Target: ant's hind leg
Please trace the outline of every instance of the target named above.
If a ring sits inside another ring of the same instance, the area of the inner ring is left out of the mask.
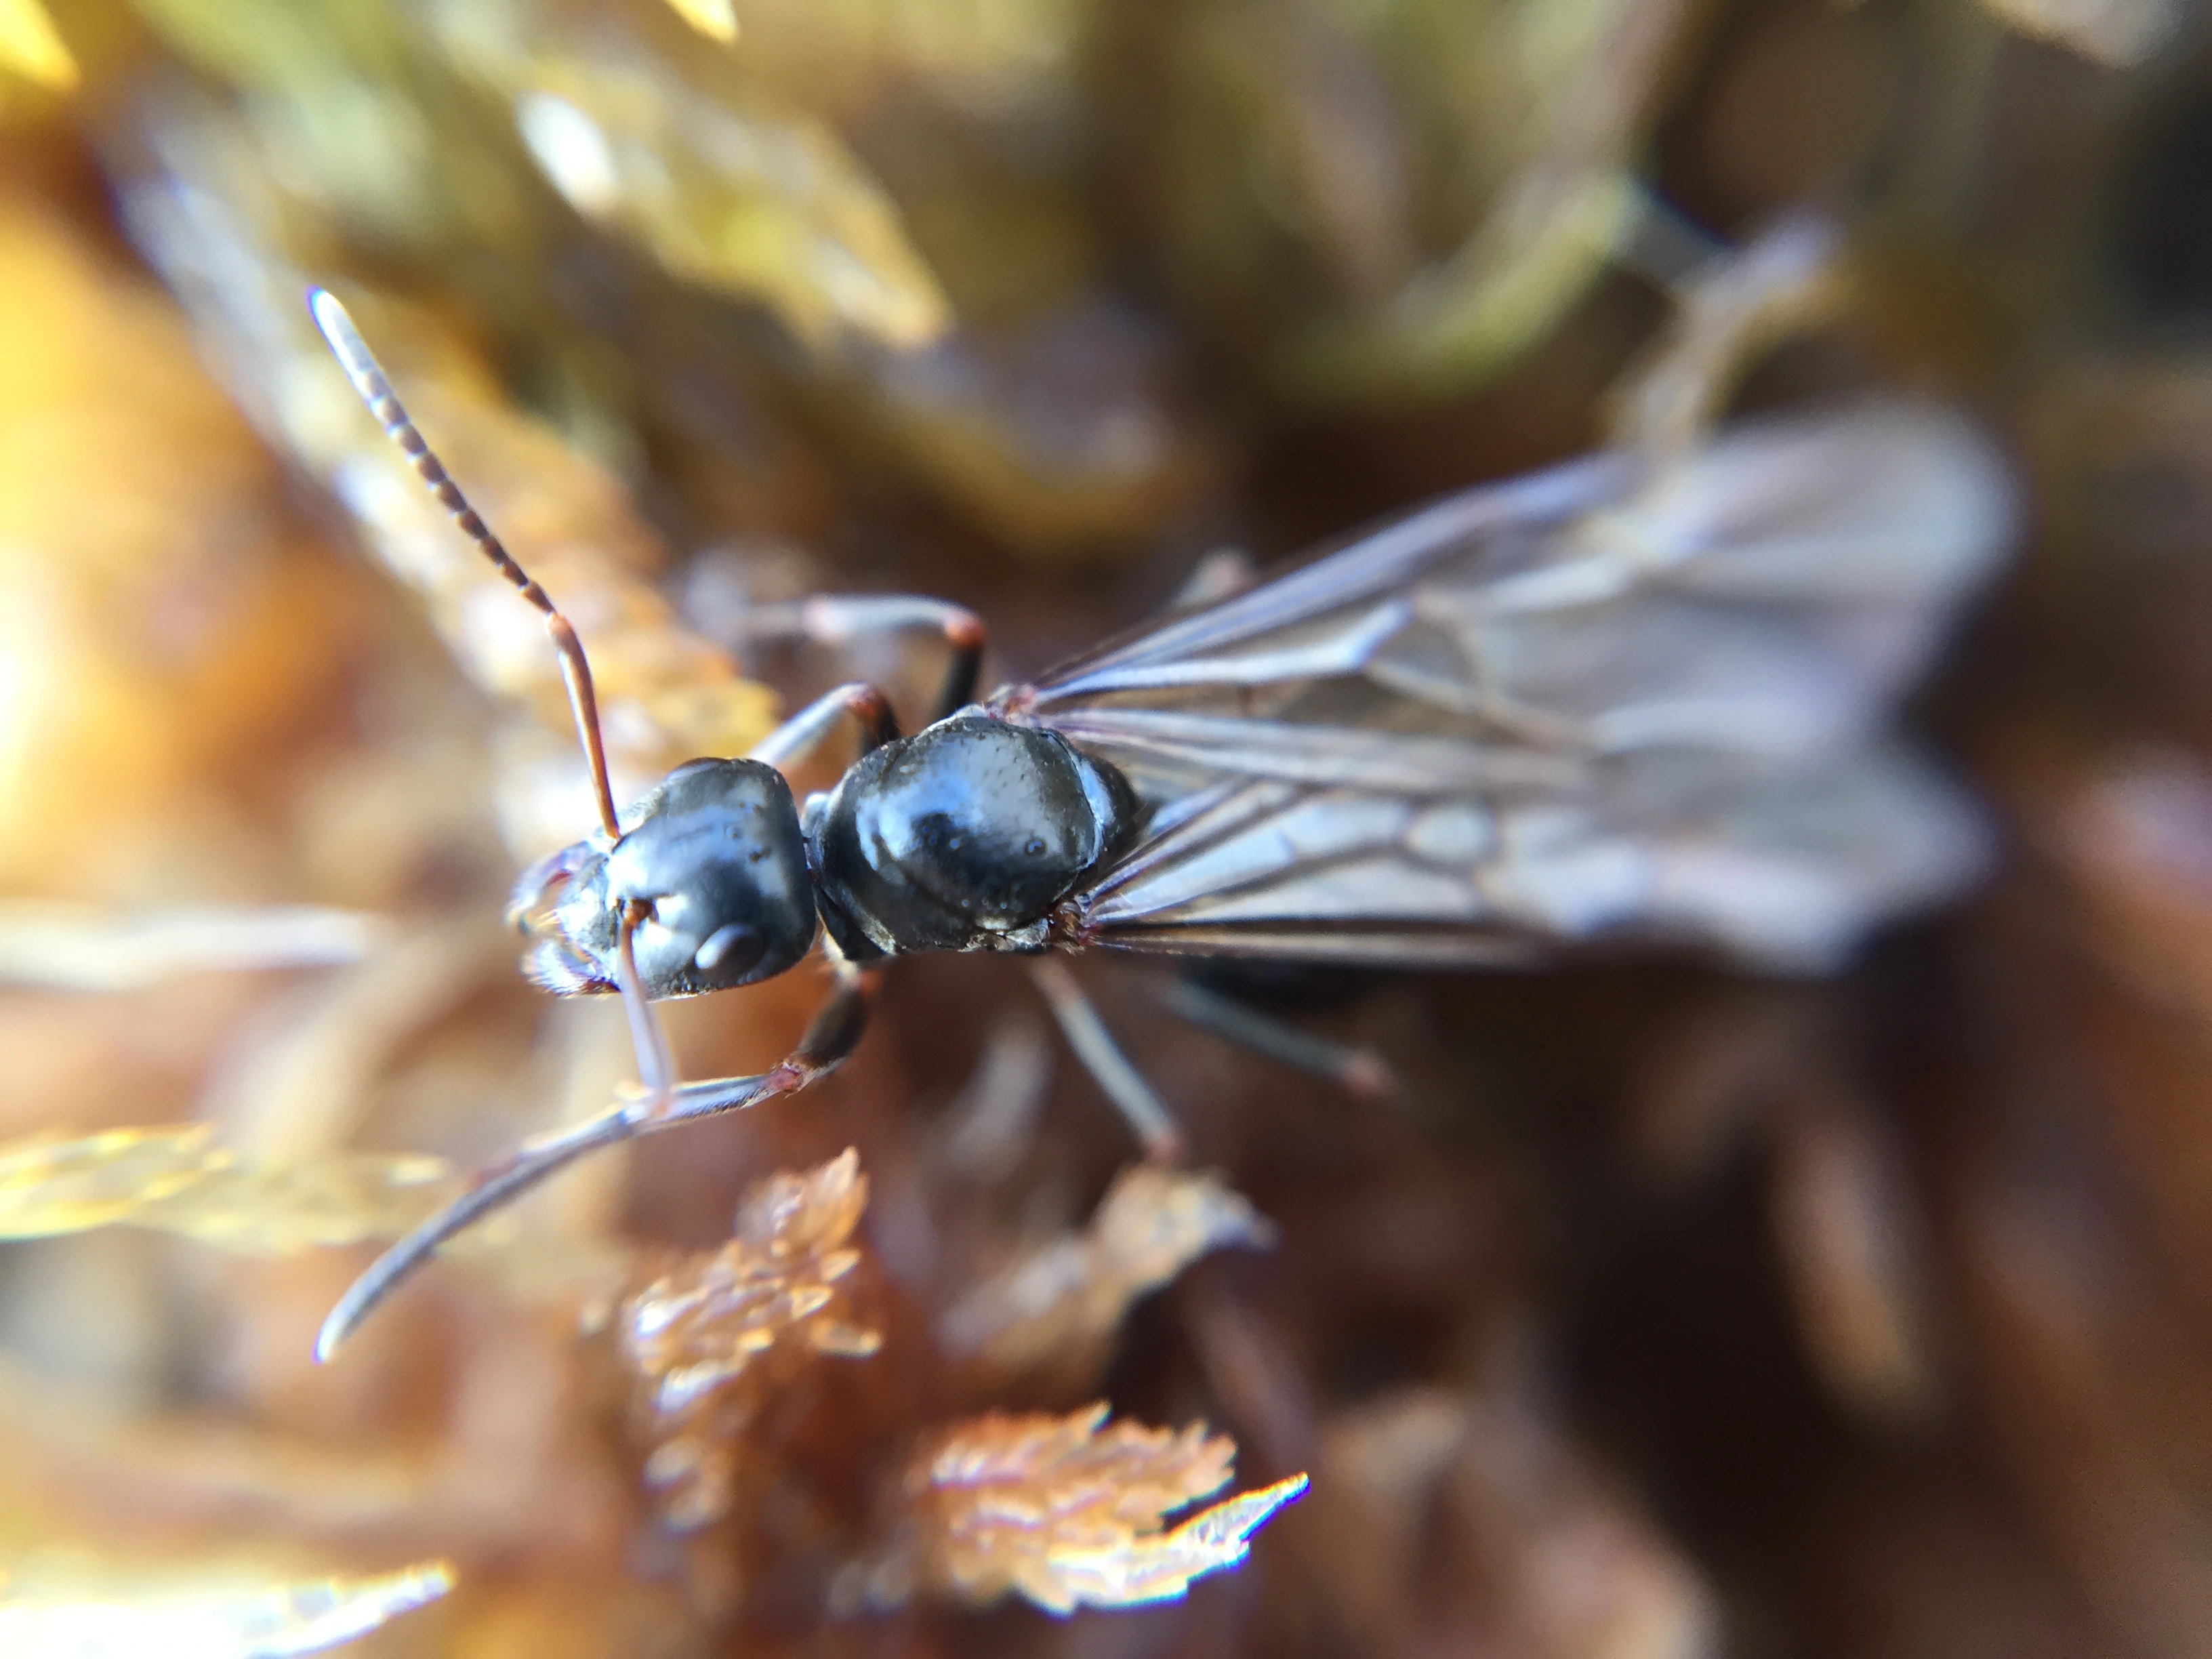
[[[936,632],[945,642],[949,653],[947,669],[931,720],[941,719],[973,702],[988,630],[974,612],[948,602],[918,595],[818,595],[802,601],[755,606],[714,630],[722,642],[736,648],[781,640],[793,640],[834,647],[845,645],[867,634],[926,629]]]
[[[1279,1064],[1331,1081],[1357,1097],[1368,1100],[1389,1100],[1401,1096],[1401,1084],[1386,1060],[1372,1048],[1343,1043],[1316,1036],[1234,997],[1225,995],[1188,977],[1178,975],[1164,980],[1154,991],[1162,1006],[1183,1022]]]

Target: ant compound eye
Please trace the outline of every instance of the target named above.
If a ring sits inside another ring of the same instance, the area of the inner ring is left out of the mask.
[[[768,951],[768,941],[753,928],[743,923],[732,922],[719,928],[700,945],[694,957],[695,965],[703,973],[713,975],[744,975],[757,965]]]

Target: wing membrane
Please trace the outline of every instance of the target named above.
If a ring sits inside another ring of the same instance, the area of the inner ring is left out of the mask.
[[[1919,404],[1886,402],[1729,430],[1659,477],[1615,455],[1447,498],[1243,594],[1109,644],[1001,700],[1010,716],[1045,726],[1121,766],[1154,809],[1141,842],[1076,897],[1081,938],[1129,948],[1361,961],[1492,963],[1563,944],[1626,934],[1702,943],[1772,968],[1825,967],[1887,915],[1939,898],[1972,878],[1984,858],[1980,825],[1958,793],[1883,734],[1891,702],[1926,660],[1957,604],[1996,562],[2010,532],[2011,490],[1990,448],[1958,416]]]

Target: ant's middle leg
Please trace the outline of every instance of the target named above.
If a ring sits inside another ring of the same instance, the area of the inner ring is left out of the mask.
[[[850,717],[860,729],[860,750],[862,754],[900,737],[896,719],[883,691],[871,684],[855,681],[834,689],[793,715],[750,750],[747,757],[787,770],[807,758],[845,718]]]
[[[1183,1135],[1173,1115],[1113,1038],[1092,1002],[1066,964],[1055,957],[1042,956],[1029,959],[1030,974],[1073,1051],[1136,1135],[1149,1158],[1159,1164],[1179,1164],[1186,1149]]]
[[[1401,1097],[1403,1088],[1388,1061],[1373,1048],[1319,1037],[1238,999],[1212,988],[1188,975],[1175,975],[1158,981],[1154,994],[1167,1011],[1190,1025],[1273,1061],[1328,1080],[1360,1099],[1378,1101]]]

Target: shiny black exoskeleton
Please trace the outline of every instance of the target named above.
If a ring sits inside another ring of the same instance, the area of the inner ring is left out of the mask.
[[[830,792],[809,800],[804,823],[781,773],[760,762],[701,760],[679,768],[624,817],[632,826],[610,848],[603,835],[569,848],[524,876],[513,910],[538,939],[528,964],[539,981],[563,994],[617,989],[616,945],[625,906],[646,907],[632,940],[641,983],[651,998],[699,994],[769,978],[797,963],[811,946],[818,916],[848,959],[862,963],[916,951],[1042,949],[1054,907],[1088,873],[1128,843],[1139,816],[1134,795],[1121,775],[1056,736],[970,709],[867,750]]]
[[[632,940],[640,980],[650,997],[689,996],[746,984],[784,972],[805,957],[815,937],[817,916],[807,856],[792,791],[775,768],[752,761],[702,759],[678,767],[632,809],[633,825],[611,848],[603,834],[574,845],[524,874],[510,910],[538,939],[526,964],[538,981],[560,993],[615,991],[617,939],[623,911],[633,902],[646,907]]]
[[[805,825],[824,923],[841,950],[855,962],[925,951],[1042,949],[1053,908],[1088,872],[1127,844],[1138,817],[1134,795],[1121,775],[1050,732],[1013,725],[980,712],[962,712],[907,738],[885,743],[861,757],[830,793],[809,800]]]

